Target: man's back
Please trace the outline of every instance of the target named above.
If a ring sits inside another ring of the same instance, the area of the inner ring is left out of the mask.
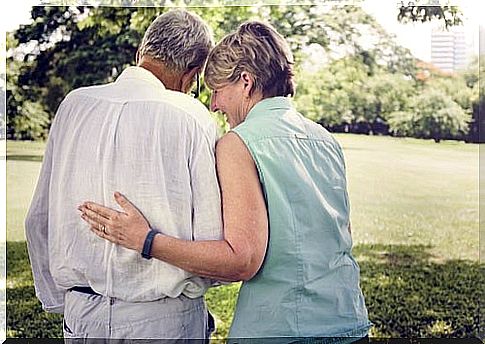
[[[49,178],[48,200],[34,198],[27,221],[27,227],[35,227],[44,214],[43,207],[48,203],[49,266],[53,278],[59,289],[67,289],[77,285],[90,286],[100,294],[131,302],[156,300],[165,296],[177,297],[182,293],[190,297],[202,296],[210,282],[157,260],[145,260],[136,252],[112,244],[95,236],[79,217],[77,206],[88,199],[119,209],[113,198],[114,191],[121,191],[141,209],[153,228],[173,236],[190,240],[219,239],[221,235],[220,198],[214,162],[214,146],[216,138],[216,127],[208,112],[199,102],[184,94],[167,90],[153,74],[141,67],[130,67],[112,84],[79,89],[69,94],[60,107],[51,131],[41,178]],[[38,293],[48,286],[41,283],[42,270],[33,266]],[[35,229],[27,231],[28,237],[37,235]],[[29,242],[29,251],[38,240],[34,238]]]

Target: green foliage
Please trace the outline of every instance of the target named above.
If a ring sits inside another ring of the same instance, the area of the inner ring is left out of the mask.
[[[333,62],[316,73],[311,73],[303,74],[297,81],[298,86],[295,100],[299,111],[304,115],[312,120],[328,126],[339,124],[343,122],[350,122],[356,120],[360,113],[359,109],[366,101],[366,95],[361,93],[362,87],[370,69],[362,61],[352,58],[344,58]]]
[[[193,11],[206,21],[213,32],[215,41],[217,42],[223,38],[223,37],[231,32],[235,31],[238,26],[244,21],[254,19],[261,19],[261,14],[257,11],[255,7],[243,6],[234,6],[216,7],[205,6],[203,7],[190,8],[189,10]]]
[[[368,79],[362,92],[374,95],[373,100],[365,105],[369,107],[368,112],[374,115],[376,117],[367,119],[373,121],[378,116],[386,120],[387,120],[390,114],[407,108],[410,98],[415,94],[414,81],[401,74],[380,73]]]
[[[438,142],[442,139],[447,138],[454,138],[465,134],[470,120],[470,115],[465,112],[460,106],[441,90],[427,88],[414,100],[409,111],[401,111],[390,114],[389,123],[391,129],[397,136],[410,136],[420,138],[431,138]]]
[[[462,24],[462,18],[463,14],[458,6],[432,6],[428,5],[420,6],[404,6],[405,1],[401,1],[401,6],[397,18],[401,23],[416,22],[427,22],[433,20],[438,20],[442,21],[446,28]],[[408,2],[409,5],[414,2]]]
[[[307,117],[333,130],[386,134],[389,128],[392,134],[399,136],[407,136],[421,138],[433,138],[437,143],[442,139],[465,139],[470,131],[470,123],[478,123],[478,84],[470,71],[464,75],[451,75],[433,74],[422,81],[406,74],[406,69],[399,72],[390,72],[387,65],[378,65],[372,55],[362,53],[335,60],[315,71],[311,70],[300,73],[297,80],[298,84],[297,93],[295,98],[299,111]],[[471,117],[474,113],[473,122]]]
[[[412,135],[416,119],[414,113],[410,111],[394,111],[389,116],[388,122],[390,126],[392,132],[397,136],[401,136]]]
[[[480,66],[483,70],[484,67],[482,62],[482,65],[479,64],[479,56],[475,56],[470,62],[468,66],[461,73],[461,75],[469,88],[473,88],[474,86],[478,84],[479,78]]]
[[[298,109],[307,117],[328,127],[334,126],[343,123],[375,123],[378,119],[387,120],[390,113],[407,108],[410,96],[415,92],[413,80],[402,74],[393,74],[375,66],[369,66],[358,56],[352,56],[331,62],[316,73],[302,73],[300,80],[306,81],[299,84],[295,99],[298,105]]]
[[[73,89],[78,87],[112,81],[126,66],[133,63],[136,49],[146,28],[156,16],[168,9],[163,7],[69,7],[65,6],[53,7],[33,7],[32,12],[33,23],[21,26],[9,39],[8,49],[24,44],[34,44],[35,48],[31,52],[14,54],[7,62],[17,68],[15,87],[8,96],[13,98],[8,103],[8,113],[14,116],[22,111],[23,100],[27,99],[42,105],[52,118],[63,96]],[[293,49],[298,67],[302,58],[301,49],[310,44],[318,44],[328,50],[333,45],[360,54],[364,60],[369,57],[367,63],[376,63],[383,55],[382,51],[390,51],[391,39],[387,35],[386,42],[379,51],[367,54],[357,41],[365,35],[362,25],[378,30],[382,36],[383,31],[373,18],[356,6],[265,6],[209,6],[191,9],[202,17],[214,30],[215,39],[219,40],[226,34],[235,30],[241,22],[252,19],[267,20],[288,39]],[[12,126],[10,132],[14,133],[16,128]],[[12,133],[11,138],[20,137]]]
[[[38,42],[37,49],[29,53],[21,60],[14,56],[8,59],[8,64],[17,69],[15,84],[11,96],[16,99],[17,104],[9,103],[8,114],[23,111],[23,101],[27,98],[42,105],[49,113],[48,119],[52,118],[62,98],[74,88],[111,81],[123,68],[134,61],[136,47],[141,36],[139,32],[132,29],[130,20],[135,9],[103,7],[94,8],[80,7],[33,7],[32,12],[33,24],[21,26],[14,34],[11,45],[33,42]],[[155,15],[156,9],[152,7],[151,12]]]
[[[473,86],[471,87],[466,84],[472,80],[470,76],[468,82],[467,81],[464,76],[456,75],[457,76],[445,77],[437,77],[430,79],[426,86],[431,89],[438,89],[443,91],[447,95],[462,108],[465,112],[470,113],[472,112],[472,103],[475,95],[474,93]]]
[[[8,115],[7,120],[7,131],[13,138],[30,140],[43,139],[47,137],[47,133],[50,122],[49,115],[41,102],[31,99],[31,93],[29,88],[20,88],[16,83],[19,77],[21,64],[13,60],[8,66],[7,90],[6,94],[7,100],[6,106]]]
[[[15,138],[19,139],[28,140],[47,139],[47,130],[49,123],[49,116],[41,104],[29,101],[24,101],[22,104],[22,114],[14,117],[13,119],[8,118],[8,125],[15,128]]]
[[[356,52],[361,50],[361,46],[358,42],[365,34],[361,27],[377,25],[374,19],[365,12],[359,6],[327,6],[323,5],[319,6],[270,6],[266,16],[262,16],[262,19],[268,20],[288,41],[292,50],[295,53],[297,65],[301,60],[301,52],[303,48],[311,44],[318,44],[328,52],[336,48],[350,52]]]
[[[474,58],[472,62],[469,64],[468,68],[463,71],[461,76],[464,80],[466,84],[471,90],[471,103],[472,119],[470,123],[469,134],[467,138],[466,137],[467,142],[484,142],[485,122],[483,114],[485,111],[485,81],[485,63],[483,63],[485,56],[481,54],[480,58],[478,57]],[[478,81],[482,79],[482,83]],[[481,112],[483,116],[479,116]],[[481,132],[481,139],[479,133]]]
[[[416,61],[409,50],[397,45],[394,38],[358,6],[340,6],[326,3],[301,6],[268,6],[261,3],[250,6],[207,6],[189,8],[204,19],[213,30],[216,41],[235,29],[241,22],[252,19],[267,20],[289,41],[295,56],[298,88],[296,100],[300,110],[308,117],[332,129],[349,124],[352,131],[387,133],[388,119],[393,112],[395,118],[404,118],[403,112],[412,112],[410,99],[421,90],[421,84],[416,82]],[[33,19],[32,24],[22,26],[7,38],[7,49],[27,45],[34,49],[16,49],[8,60],[9,82],[7,97],[7,137],[14,139],[35,139],[44,137],[57,108],[64,96],[74,88],[113,81],[125,67],[134,63],[135,52],[145,30],[155,17],[169,8],[158,5],[150,7],[129,7],[101,6],[89,7],[57,6],[33,7],[31,14]],[[468,113],[473,113],[470,131],[478,132],[478,85],[472,72],[461,77],[464,82],[448,78],[431,80],[431,86],[444,91]],[[318,70],[304,70],[302,66],[306,61],[305,49],[312,44],[324,48],[327,65]],[[456,10],[438,6],[425,15],[427,20]],[[418,20],[421,11],[414,13],[409,5],[400,20]],[[209,90],[202,86],[201,101],[208,107],[210,97]],[[214,114],[223,133],[229,128],[222,115]],[[440,116],[447,118],[460,113],[452,109]],[[462,119],[442,121],[460,126]],[[455,135],[456,130],[452,128],[450,136],[460,138],[464,135]],[[120,6],[124,1],[113,1]],[[437,132],[447,133],[441,127]],[[375,42],[370,46],[369,37]]]

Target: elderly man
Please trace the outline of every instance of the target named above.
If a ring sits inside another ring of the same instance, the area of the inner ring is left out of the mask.
[[[213,42],[209,29],[198,16],[182,10],[172,10],[158,17],[149,27],[137,52],[137,66],[125,69],[114,83],[83,88],[71,92],[60,105],[51,129],[38,183],[26,221],[26,234],[37,296],[47,312],[64,313],[64,338],[208,338],[210,319],[202,296],[213,280],[199,277],[161,261],[105,241],[89,231],[77,212],[77,207],[85,198],[116,207],[113,197],[114,190],[124,190],[126,196],[133,200],[151,223],[178,238],[189,240],[216,240],[222,237],[220,197],[215,168],[214,148],[217,137],[216,125],[203,105],[188,94],[205,63]]]

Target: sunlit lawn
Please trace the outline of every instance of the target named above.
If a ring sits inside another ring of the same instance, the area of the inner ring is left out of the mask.
[[[360,135],[336,135],[344,148],[348,171],[348,183],[351,202],[353,235],[356,243],[408,244],[420,244],[431,245],[433,253],[445,259],[452,258],[479,260],[479,146],[452,141],[447,141],[437,144],[430,140],[421,140],[405,138],[375,137]]]
[[[362,283],[371,320],[376,324],[370,335],[382,337],[421,336],[450,336],[465,337],[477,334],[480,323],[483,329],[484,317],[480,317],[479,300],[484,296],[482,287],[485,283],[483,265],[479,266],[478,187],[478,146],[455,142],[435,143],[431,141],[352,135],[337,135],[346,155],[355,255],[361,267]],[[8,251],[7,314],[8,336],[53,337],[62,335],[59,317],[44,314],[34,296],[24,240],[23,222],[35,186],[44,147],[42,143],[22,142],[7,142],[7,229]],[[209,307],[216,317],[218,326],[217,337],[226,337],[232,316],[238,284],[212,289],[206,297]]]
[[[24,219],[34,191],[40,169],[43,152],[46,144],[39,142],[21,142],[7,141],[7,241],[21,241],[25,240],[24,227]]]

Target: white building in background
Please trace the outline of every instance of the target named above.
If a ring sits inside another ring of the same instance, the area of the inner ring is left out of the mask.
[[[431,31],[431,63],[446,72],[454,72],[466,68],[468,61],[469,53],[467,47],[467,42],[464,28],[460,26],[461,27],[453,27],[448,30],[440,29],[436,28]]]

